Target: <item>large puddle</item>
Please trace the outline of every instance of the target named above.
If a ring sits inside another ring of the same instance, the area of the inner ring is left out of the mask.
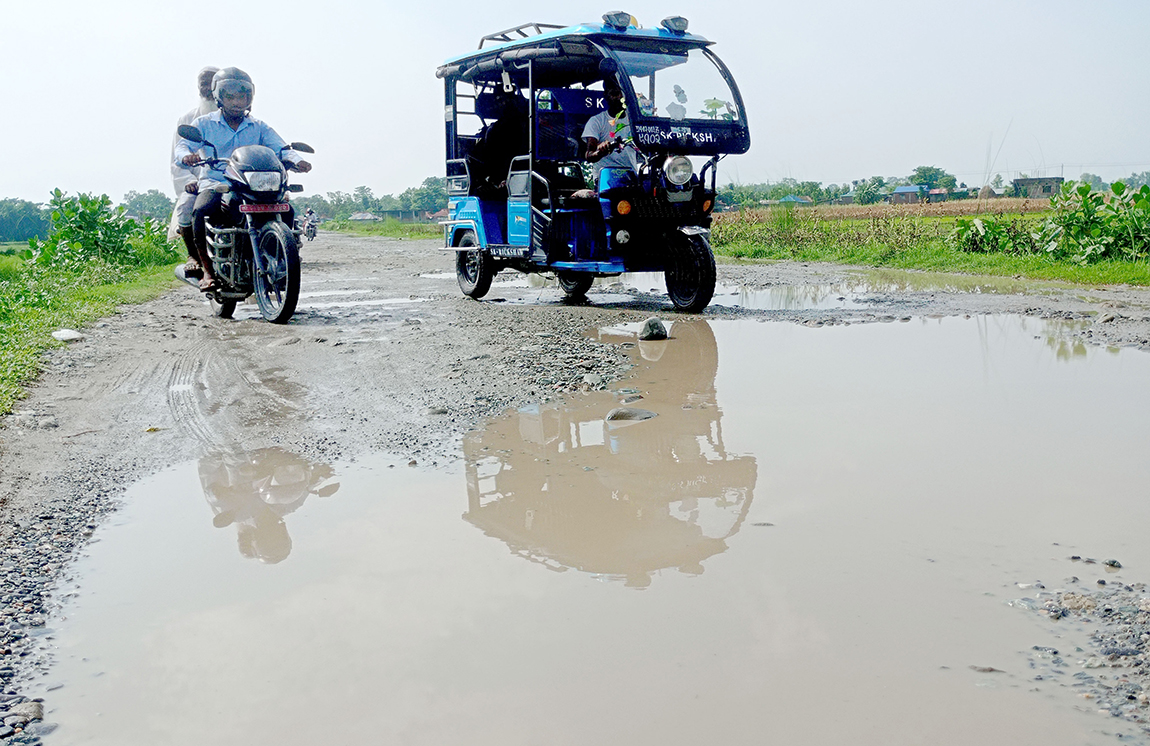
[[[821,328],[743,321],[674,323],[669,341],[636,345],[640,366],[615,391],[519,410],[464,438],[459,469],[432,473],[381,458],[325,466],[276,449],[213,453],[135,486],[122,510],[74,568],[77,594],[44,635],[56,648],[54,667],[32,689],[47,690],[48,720],[59,723],[47,744],[310,744],[314,743],[495,744],[831,744],[1110,743],[1131,724],[1100,714],[1057,682],[1033,680],[1026,653],[1053,640],[1056,624],[1010,604],[1038,579],[1051,589],[1088,570],[1068,556],[1117,557],[1125,567],[1110,580],[1150,581],[1147,443],[1150,439],[1150,355],[1071,345],[1052,323],[1017,316]],[[626,328],[599,331],[604,338],[635,342]]]
[[[894,293],[1016,294],[1023,292],[1043,292],[1056,286],[1053,282],[1021,281],[1004,277],[961,275],[888,269],[851,271],[843,280],[834,283],[803,285],[786,284],[764,287],[750,287],[720,282],[716,284],[712,305],[758,310],[790,311],[871,308],[875,298]],[[663,273],[640,272],[596,279],[587,297],[593,304],[625,303],[633,299],[625,290],[665,295],[665,282]],[[509,290],[527,289],[530,295],[510,298],[512,303],[562,303],[563,296],[553,276],[538,274],[526,275],[508,269],[497,276],[493,284],[494,298]],[[442,272],[420,275],[426,279],[455,280],[455,273]]]

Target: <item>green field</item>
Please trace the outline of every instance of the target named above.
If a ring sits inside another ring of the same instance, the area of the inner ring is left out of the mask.
[[[964,204],[908,206],[855,206],[756,210],[715,215],[712,238],[717,256],[740,260],[781,260],[840,263],[865,266],[1032,278],[1086,284],[1109,284],[1150,285],[1150,262],[1106,259],[1089,264],[1054,258],[1042,251],[984,252],[962,250],[951,237],[959,218],[988,217],[1010,224],[1021,236],[1037,232],[1051,213],[1043,204],[1033,203],[1015,212],[1004,211],[1005,204],[968,202]]]
[[[410,239],[443,238],[443,227],[437,224],[417,223],[406,223],[395,220],[385,220],[383,221],[333,221],[323,224],[322,228],[344,233]]]

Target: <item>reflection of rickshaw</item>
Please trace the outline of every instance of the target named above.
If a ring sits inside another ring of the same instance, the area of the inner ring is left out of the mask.
[[[649,408],[658,414],[653,420],[616,423],[604,419],[613,403],[574,409],[551,405],[529,407],[463,439],[469,500],[465,519],[508,544],[516,554],[556,570],[571,568],[621,579],[634,588],[647,586],[654,571],[671,567],[692,575],[703,572],[702,561],[726,550],[726,540],[738,531],[752,501],[757,472],[754,457],[729,455],[723,443],[720,412],[715,403],[716,344],[707,323],[674,324],[672,339],[646,349],[655,375],[664,370],[668,380],[653,387],[633,406]]]
[[[445,244],[457,252],[457,273],[462,292],[477,299],[488,293],[493,275],[505,267],[525,272],[554,272],[568,296],[584,296],[595,277],[638,271],[663,272],[671,301],[678,310],[698,312],[709,304],[715,285],[715,264],[709,241],[718,160],[726,154],[747,152],[750,142],[746,113],[734,79],[703,37],[686,33],[687,20],[672,16],[656,29],[637,29],[629,13],[608,13],[602,23],[563,28],[532,23],[482,38],[479,50],[449,61],[436,72],[446,83],[446,141],[449,218],[445,223]],[[611,150],[628,154],[628,166],[597,169],[595,183],[585,181],[583,129],[605,106],[604,82],[614,82],[622,89],[624,109],[609,114]],[[698,173],[689,156],[709,157]]]
[[[314,464],[299,456],[276,448],[268,448],[245,452],[217,452],[206,456],[199,461],[199,473],[205,496],[214,513],[213,524],[219,528],[234,524],[241,555],[271,564],[280,562],[290,554],[292,544],[283,517],[299,508],[309,495],[330,496],[338,490],[339,483],[322,484],[335,474],[329,465]]]

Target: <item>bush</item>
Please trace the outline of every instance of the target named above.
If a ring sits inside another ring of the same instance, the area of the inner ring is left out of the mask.
[[[26,256],[38,267],[48,267],[57,272],[85,272],[93,262],[107,267],[145,266],[175,261],[178,256],[166,237],[166,228],[151,219],[136,220],[127,216],[123,207],[113,208],[109,196],[81,194],[73,197],[56,188],[48,207],[52,225],[47,239],[29,239],[30,253]]]
[[[1091,184],[1083,182],[1064,182],[1060,193],[1051,198],[1054,214],[1036,237],[1045,251],[1056,258],[1064,258],[1083,264],[1110,258],[1134,261],[1146,259],[1150,251],[1150,186],[1144,185],[1135,191],[1120,181],[1111,185],[1109,195],[1093,190]]]

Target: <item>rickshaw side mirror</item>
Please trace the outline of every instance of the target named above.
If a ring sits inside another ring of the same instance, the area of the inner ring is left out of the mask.
[[[618,65],[616,61],[609,58],[605,58],[599,62],[599,72],[605,76],[617,73],[618,69]]]

